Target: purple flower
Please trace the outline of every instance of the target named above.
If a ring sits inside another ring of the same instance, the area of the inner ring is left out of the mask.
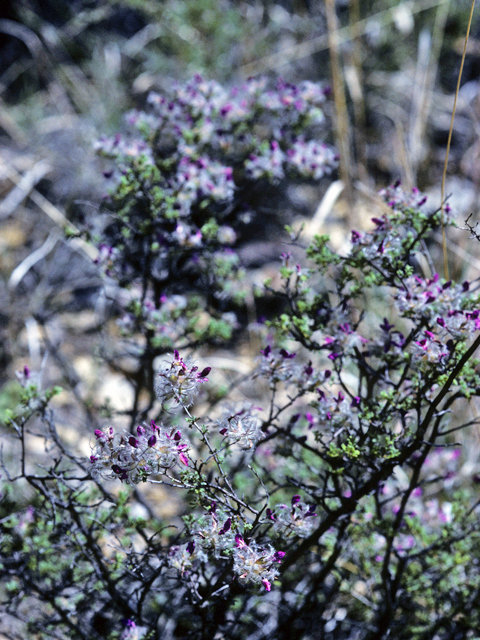
[[[148,446],[150,447],[154,447],[157,441],[157,438],[155,434],[152,434],[148,440]]]
[[[189,465],[188,456],[187,458],[186,454],[181,451],[179,453],[179,458],[182,463],[186,466],[188,467]],[[182,445],[185,447],[188,445]]]
[[[123,626],[126,628],[136,628],[136,625],[134,621],[130,619],[126,619],[122,621]]]
[[[381,219],[374,217],[370,219],[372,220],[372,222],[376,225],[377,229],[378,230],[382,230],[386,228],[386,219],[384,218]]]
[[[218,532],[219,535],[223,535],[229,531],[231,527],[231,518],[228,518],[225,522],[224,524]]]
[[[119,465],[115,464],[114,463],[111,468],[113,472],[119,476],[120,480],[127,480],[128,478],[128,474],[126,470],[122,469]]]
[[[243,538],[240,534],[236,534],[235,537],[235,546],[240,549],[247,547],[247,546]]]
[[[266,579],[262,579],[262,582],[264,586],[266,591],[271,591],[271,583]]]
[[[354,230],[352,230],[351,235],[351,240],[352,244],[356,244],[361,240],[362,236],[360,233]]]
[[[307,377],[308,375],[308,377],[312,375],[314,371],[314,369],[312,365],[312,361],[309,361],[308,365],[304,368],[304,372]]]
[[[328,355],[328,359],[332,360],[333,361],[337,360],[340,356],[341,354],[334,352],[333,352]]]
[[[394,328],[394,325],[389,323],[387,319],[388,318],[384,318],[383,322],[384,323],[380,324],[380,328],[387,333],[391,331],[390,330]]]

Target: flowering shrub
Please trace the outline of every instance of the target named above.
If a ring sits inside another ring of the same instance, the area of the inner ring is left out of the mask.
[[[238,323],[235,310],[241,302],[241,270],[234,247],[243,241],[258,206],[258,185],[278,184],[286,178],[300,180],[317,180],[334,169],[337,163],[334,151],[319,138],[324,120],[322,109],[326,91],[319,85],[304,81],[297,86],[280,81],[271,89],[265,80],[250,79],[243,86],[227,90],[215,82],[196,76],[189,84],[175,86],[170,96],[150,94],[148,113],[136,111],[128,115],[129,134],[99,141],[98,153],[115,161],[115,168],[106,173],[114,184],[106,203],[112,215],[98,235],[99,260],[106,272],[123,287],[134,287],[121,324],[127,335],[147,326],[151,329],[150,345],[159,353],[205,341],[229,340]],[[198,322],[206,310],[210,322]]]
[[[196,365],[194,349],[200,339],[206,342],[225,309],[221,304],[235,289],[235,263],[225,245],[234,243],[249,180],[279,180],[292,171],[314,178],[335,164],[327,148],[308,138],[309,127],[320,124],[323,91],[308,83],[297,87],[281,84],[272,92],[254,81],[230,93],[197,77],[189,86],[175,88],[175,99],[152,96],[153,113],[130,116],[142,137],[136,140],[103,141],[103,151],[115,156],[120,176],[112,195],[113,222],[102,231],[101,259],[108,274],[133,293],[121,325],[132,339],[141,334],[148,345],[138,357],[139,374],[130,430],[124,433],[109,425],[93,428],[90,460],[74,456],[58,437],[49,403],[52,393],[43,393],[27,368],[19,377],[24,387],[20,407],[7,417],[18,444],[19,469],[14,476],[4,464],[7,481],[23,480],[36,495],[24,513],[11,515],[8,481],[0,500],[1,570],[6,579],[2,600],[5,613],[27,621],[31,633],[43,638],[227,638],[426,639],[474,638],[479,626],[479,516],[475,482],[460,482],[461,449],[456,441],[457,431],[477,422],[468,415],[468,400],[479,394],[480,380],[475,353],[480,344],[480,299],[476,283],[448,281],[419,269],[429,236],[441,223],[441,211],[432,211],[417,190],[406,194],[399,183],[383,191],[385,213],[373,218],[371,231],[352,231],[350,249],[341,255],[333,252],[326,236],[317,236],[298,265],[289,252],[281,255],[279,297],[284,309],[266,326],[255,367],[243,382],[255,381],[256,398],[240,380],[231,393],[215,393],[215,369]],[[40,433],[47,443],[52,464],[30,469],[27,444]],[[155,495],[176,505],[171,521],[156,512]],[[30,622],[20,606],[26,592],[39,610]],[[145,409],[139,406],[140,392],[148,387],[152,397]],[[200,312],[208,313],[207,329],[196,330]]]

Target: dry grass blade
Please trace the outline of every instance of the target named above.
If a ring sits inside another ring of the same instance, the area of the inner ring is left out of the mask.
[[[472,2],[467,29],[461,63],[458,77],[450,126],[448,138],[446,154],[441,185],[441,202],[442,224],[442,230],[444,265],[445,276],[448,281],[449,278],[449,274],[447,248],[444,219],[445,213],[444,209],[445,193],[445,186],[449,155],[456,109],[462,74],[466,53],[475,4],[475,0],[472,0]]]
[[[16,185],[3,200],[0,204],[0,220],[9,216],[16,210],[30,193],[35,186],[51,169],[49,165],[44,161],[40,161],[35,164],[32,169],[23,175],[20,180]]]
[[[54,248],[59,238],[58,230],[55,230],[55,232],[51,232],[42,246],[32,253],[16,267],[12,273],[8,282],[8,287],[10,290],[14,290],[32,267],[48,255]]]
[[[322,227],[327,217],[331,212],[336,202],[344,189],[344,184],[340,179],[330,184],[312,218],[307,222],[303,233],[304,237],[310,240],[313,239],[314,235],[321,232]]]
[[[445,26],[451,2],[447,0],[438,6],[432,32],[421,32],[419,39],[419,51],[414,89],[412,110],[410,118],[409,139],[410,162],[412,168],[413,180],[416,184],[416,173],[421,157],[421,153],[424,143],[425,133],[429,116],[440,54],[445,30]]]
[[[340,157],[340,176],[344,185],[348,202],[352,205],[353,197],[351,183],[352,167],[350,149],[350,131],[343,75],[340,60],[339,52],[337,19],[334,0],[325,0],[326,11],[332,76],[333,91],[336,115],[335,120],[335,126],[336,142]]]
[[[366,136],[366,123],[367,121],[365,103],[365,96],[362,63],[362,44],[358,30],[358,26],[361,20],[360,15],[360,11],[359,0],[350,0],[349,11],[349,19],[352,30],[353,42],[352,44],[350,58],[345,68],[345,80],[353,103],[354,125],[353,138],[356,150],[356,164],[357,176],[361,176],[365,181],[367,177]]]

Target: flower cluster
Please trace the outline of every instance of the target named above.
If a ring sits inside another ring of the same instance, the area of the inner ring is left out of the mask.
[[[297,354],[289,352],[285,349],[273,349],[268,344],[265,349],[261,350],[261,354],[257,374],[270,380],[271,385],[281,381],[286,382],[298,374],[298,367],[293,361]]]
[[[448,357],[451,353],[447,345],[442,344],[442,343],[432,331],[425,330],[419,340],[415,340],[413,344],[413,353],[412,351],[413,360],[418,363],[422,362],[427,363],[440,363],[443,359]]]
[[[372,264],[381,266],[386,266],[392,257],[396,256],[402,248],[405,235],[405,229],[397,227],[393,218],[385,216],[372,218],[375,227],[374,231],[363,233],[352,231],[352,255],[361,254]]]
[[[274,551],[271,545],[260,547],[253,539],[248,545],[241,534],[235,534],[232,527],[232,518],[217,510],[217,503],[213,501],[206,515],[199,517],[188,543],[171,547],[169,551],[169,565],[184,575],[188,574],[195,562],[207,562],[209,556],[217,559],[226,558],[233,554],[234,572],[242,581],[262,584],[266,591],[270,591],[272,582],[278,574],[278,566],[286,552]]]
[[[416,188],[409,192],[404,191],[398,181],[396,184],[380,192],[391,212],[372,218],[375,227],[373,231],[365,232],[352,231],[351,238],[352,248],[350,262],[362,267],[368,273],[367,264],[383,276],[377,282],[382,283],[387,279],[386,274],[399,273],[410,276],[411,271],[405,259],[410,256],[417,241],[427,233],[429,229],[441,223],[441,211],[428,212],[426,204],[427,198],[421,195]],[[452,224],[451,211],[447,206],[444,224]],[[414,241],[412,235],[417,236]]]
[[[176,570],[183,576],[187,576],[195,563],[206,562],[208,558],[207,554],[205,554],[201,547],[195,549],[195,545],[191,543],[187,543],[180,545],[175,545],[170,548],[168,554],[168,562],[169,566]]]
[[[324,124],[324,117],[321,107],[325,101],[327,91],[321,85],[306,81],[296,85],[279,80],[274,88],[268,88],[266,79],[249,78],[242,87],[234,87],[230,91],[213,81],[207,81],[197,74],[188,84],[175,86],[173,95],[169,97],[153,93],[149,97],[149,103],[153,106],[154,114],[167,131],[174,131],[186,137],[184,133],[192,131],[190,144],[198,143],[211,145],[220,148],[224,147],[229,133],[236,133],[236,127],[249,120],[255,126],[268,124],[278,137],[291,130],[298,134],[309,126]],[[152,125],[153,117],[137,112],[129,115],[129,120],[136,123],[140,131]]]
[[[227,517],[223,512],[217,512],[217,505],[215,501],[212,501],[208,513],[204,516],[199,518],[195,526],[189,548],[192,552],[195,548],[201,547],[207,553],[211,554],[217,558],[224,554],[226,550],[231,549],[234,542],[234,533],[232,529],[232,521],[231,517]]]
[[[262,147],[257,154],[251,154],[245,163],[245,167],[248,177],[254,180],[257,180],[266,178],[274,180],[281,180],[285,175],[283,166],[285,161],[285,155],[282,151],[277,141],[273,140],[270,145]]]
[[[110,426],[104,433],[100,430],[95,430],[96,444],[90,457],[90,473],[94,478],[119,479],[129,485],[145,482],[148,478],[165,473],[179,464],[189,466],[189,461],[187,456],[189,445],[179,430],[169,429],[157,425],[152,420],[150,426],[137,426],[136,435],[118,434]]]
[[[301,538],[305,538],[312,533],[318,523],[317,515],[315,512],[315,505],[308,506],[302,502],[300,495],[295,495],[291,501],[291,506],[283,504],[276,505],[275,510],[267,509],[267,517],[273,524],[273,528],[277,533],[283,537],[297,536]]]
[[[301,83],[296,85],[280,80],[277,83],[275,90],[266,90],[265,81],[249,80],[249,86],[256,92],[261,91],[259,102],[271,115],[278,113],[289,112],[290,119],[296,124],[300,121],[302,117],[307,116],[309,121],[319,125],[323,123],[324,117],[320,107],[324,102],[329,89],[324,89],[317,84],[307,81]]]
[[[336,324],[332,318],[328,328],[330,333],[323,336],[323,345],[329,352],[328,359],[334,362],[340,357],[351,352],[356,348],[360,347],[368,343],[368,339],[365,338],[357,332],[350,326],[349,322],[345,322]]]
[[[450,281],[442,281],[436,273],[432,278],[426,279],[416,275],[408,277],[395,297],[395,303],[398,309],[405,317],[416,318],[420,316],[427,318],[456,338],[469,334],[480,328],[479,310],[476,306],[480,304],[478,295],[469,295],[470,284],[467,280],[462,284],[455,284]]]
[[[279,551],[275,551],[271,545],[264,547],[258,547],[254,540],[247,544],[242,536],[238,533],[235,537],[234,560],[234,572],[239,576],[240,580],[263,584],[266,591],[270,591],[273,582],[278,574],[278,567],[286,553]]]
[[[217,83],[206,81],[197,75],[188,84],[175,86],[171,97],[153,93],[147,98],[153,113],[133,112],[127,116],[128,124],[139,131],[141,138],[126,142],[119,134],[112,139],[101,139],[97,145],[98,152],[119,161],[138,156],[157,161],[156,152],[167,147],[177,169],[170,192],[186,204],[178,210],[180,215],[188,213],[197,196],[226,202],[232,199],[233,175],[231,166],[242,167],[251,178],[280,178],[292,168],[298,176],[317,180],[337,166],[337,158],[330,148],[317,140],[304,139],[306,130],[323,124],[324,118],[321,106],[325,99],[325,90],[319,85],[305,81],[297,86],[280,81],[274,89],[267,90],[265,80],[250,79],[241,87],[236,87],[229,91]],[[220,154],[228,161],[223,164],[213,159]],[[265,131],[270,130],[270,142],[265,145]]]
[[[379,192],[379,196],[383,198],[393,212],[406,215],[409,222],[421,221],[421,214],[427,211],[427,196],[421,194],[417,187],[413,187],[410,191],[406,191],[402,188],[401,181],[397,180],[394,184],[386,187]],[[445,218],[444,223],[451,223],[452,211],[450,207],[447,203],[444,209]],[[439,215],[437,222],[441,221]]]
[[[286,152],[287,166],[292,169],[294,168],[299,175],[312,180],[319,180],[327,173],[331,173],[331,168],[334,167],[337,161],[337,155],[330,147],[312,140],[308,141],[298,139]]]
[[[199,384],[206,381],[211,370],[211,367],[207,367],[200,371],[190,358],[183,360],[180,356],[178,351],[174,350],[173,356],[170,361],[165,360],[160,366],[157,372],[157,377],[155,383],[155,392],[157,396],[163,403],[172,401],[174,406],[180,405],[184,407],[190,406],[193,402],[194,398],[198,392]]]
[[[216,202],[221,204],[232,201],[234,194],[233,172],[231,167],[225,166],[207,157],[202,157],[194,159],[186,156],[179,161],[177,175],[173,184],[173,189],[176,194],[177,211],[179,216],[186,217],[190,214],[195,204],[203,208],[210,206]]]
[[[253,407],[248,409],[243,409],[221,420],[219,424],[220,428],[220,434],[228,438],[229,444],[237,444],[243,449],[250,449],[254,447],[263,435],[260,426],[258,418],[253,413]]]

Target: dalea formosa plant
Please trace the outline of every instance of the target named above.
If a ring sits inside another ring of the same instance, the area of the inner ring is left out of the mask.
[[[145,332],[150,353],[158,354],[207,342],[216,343],[228,341],[239,326],[238,310],[242,310],[242,271],[235,248],[252,236],[252,225],[262,228],[262,193],[270,189],[267,204],[271,212],[275,207],[271,196],[272,188],[281,196],[285,181],[317,181],[337,167],[335,151],[324,142],[325,118],[322,110],[328,89],[308,81],[295,85],[280,81],[272,87],[266,80],[250,79],[244,85],[227,90],[217,83],[196,76],[187,84],[174,86],[167,95],[153,93],[148,97],[148,111],[135,111],[127,115],[128,133],[99,141],[96,148],[99,154],[114,161],[105,173],[112,186],[105,202],[106,219],[103,228],[90,230],[99,250],[99,261],[108,275],[123,288],[129,288],[129,295],[123,296],[123,316],[120,322],[126,336]]]
[[[146,391],[154,402],[154,359],[162,354],[207,344],[216,346],[229,344],[247,322],[245,271],[236,250],[257,235],[264,225],[265,209],[277,216],[287,185],[293,182],[317,182],[337,168],[336,152],[322,140],[328,130],[323,110],[328,88],[306,81],[294,86],[281,80],[271,86],[266,80],[250,79],[244,85],[227,90],[216,82],[208,81],[197,75],[186,85],[177,84],[165,96],[153,92],[148,99],[147,111],[132,111],[126,118],[127,133],[98,141],[97,153],[107,159],[104,174],[110,187],[103,204],[103,215],[94,217],[87,226],[86,235],[98,248],[98,261],[108,279],[118,321],[124,340],[115,347],[106,339],[103,356],[115,366],[124,356],[134,354],[140,366],[127,373],[135,388],[136,398],[131,427],[146,417],[138,411],[140,394]]]
[[[288,638],[438,640],[476,637],[480,626],[479,504],[476,475],[467,479],[459,473],[464,454],[458,441],[461,430],[478,423],[467,402],[480,393],[480,378],[475,353],[480,344],[480,299],[477,283],[445,281],[433,269],[426,274],[419,265],[429,265],[428,237],[441,223],[441,211],[432,211],[418,192],[404,193],[398,184],[382,192],[386,207],[366,231],[352,231],[350,248],[343,256],[332,251],[327,237],[316,237],[301,265],[284,253],[280,269],[285,312],[271,322],[251,377],[265,400],[248,402],[247,388],[239,405],[233,397],[209,407],[204,391],[214,385],[214,369],[199,367],[186,351],[176,350],[161,356],[155,382],[157,400],[149,418],[128,433],[108,424],[92,433],[92,453],[88,460],[73,457],[57,436],[47,397],[24,376],[25,393],[21,408],[8,417],[19,442],[20,468],[12,479],[25,480],[37,496],[21,517],[8,515],[8,491],[2,497],[2,573],[7,579],[2,598],[4,611],[17,616],[25,593],[43,604],[31,625],[38,637],[85,638]],[[54,462],[40,470],[28,466],[26,440],[41,432]],[[154,515],[151,507],[156,491],[179,502],[173,523]],[[26,551],[30,544],[37,550],[32,560]]]

